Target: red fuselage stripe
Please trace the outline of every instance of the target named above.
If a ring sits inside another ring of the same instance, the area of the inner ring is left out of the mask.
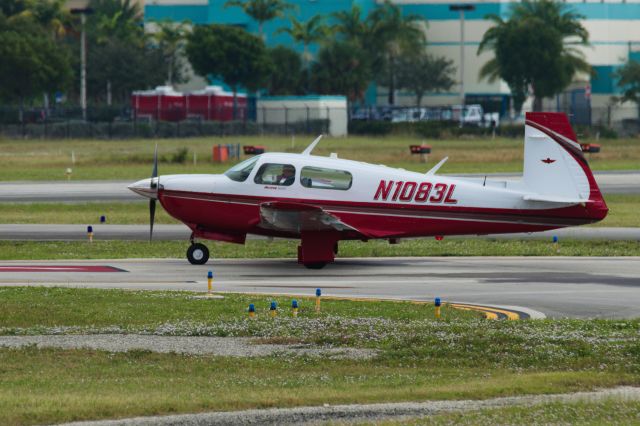
[[[278,202],[299,203],[316,206],[332,213],[367,214],[378,216],[395,216],[431,219],[439,219],[475,222],[500,222],[547,226],[551,225],[560,227],[576,225],[593,222],[589,217],[571,216],[567,210],[574,207],[536,211],[531,209],[527,211],[504,209],[468,208],[457,206],[423,206],[377,203],[366,203],[295,199],[207,193],[180,191],[164,190],[161,197],[189,199],[221,203],[231,203],[259,207],[260,204],[267,202]],[[581,209],[572,213],[579,213]]]

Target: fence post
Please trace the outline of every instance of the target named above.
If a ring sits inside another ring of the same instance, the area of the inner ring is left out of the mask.
[[[326,125],[325,134],[329,134],[329,130],[331,123],[330,113],[330,109],[328,105],[326,108],[327,112],[327,118]]]
[[[306,129],[308,134],[312,133],[311,132],[310,125],[310,110],[309,106],[305,104],[306,110]]]
[[[285,115],[285,134],[288,134],[288,109],[285,105],[284,109]]]

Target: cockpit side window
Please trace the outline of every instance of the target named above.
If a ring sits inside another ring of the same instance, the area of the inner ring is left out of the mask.
[[[255,165],[258,161],[259,157],[254,157],[241,162],[234,166],[224,173],[228,177],[233,180],[239,182],[244,182],[248,177],[251,173]]]
[[[258,170],[254,179],[255,183],[260,184],[272,185],[289,186],[293,184],[295,180],[295,175],[296,171],[294,165],[286,164],[264,163]]]
[[[306,166],[301,169],[300,181],[303,186],[309,188],[326,189],[343,190],[347,190],[351,188],[353,179],[351,172],[340,170],[308,166]]]

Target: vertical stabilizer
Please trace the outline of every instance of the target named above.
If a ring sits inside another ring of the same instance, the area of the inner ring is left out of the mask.
[[[533,194],[563,199],[578,200],[591,204],[595,203],[604,208],[606,216],[606,207],[599,189],[582,151],[579,143],[566,115],[562,113],[527,113],[525,127],[525,147],[523,181]]]

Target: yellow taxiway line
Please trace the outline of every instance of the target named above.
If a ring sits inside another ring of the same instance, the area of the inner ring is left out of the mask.
[[[487,306],[471,304],[453,303],[444,302],[443,305],[447,305],[456,309],[477,311],[483,313],[486,319],[496,320],[500,319],[515,320],[524,319],[528,318],[528,315],[521,312],[516,311],[503,308],[498,308]],[[322,300],[339,300],[360,301],[364,302],[369,301],[402,302],[407,302],[424,305],[434,303],[431,301],[426,301],[408,300],[389,298],[375,298],[357,297],[335,296],[326,296],[322,295]],[[279,294],[283,296],[288,294]],[[297,295],[289,295],[293,297]]]

